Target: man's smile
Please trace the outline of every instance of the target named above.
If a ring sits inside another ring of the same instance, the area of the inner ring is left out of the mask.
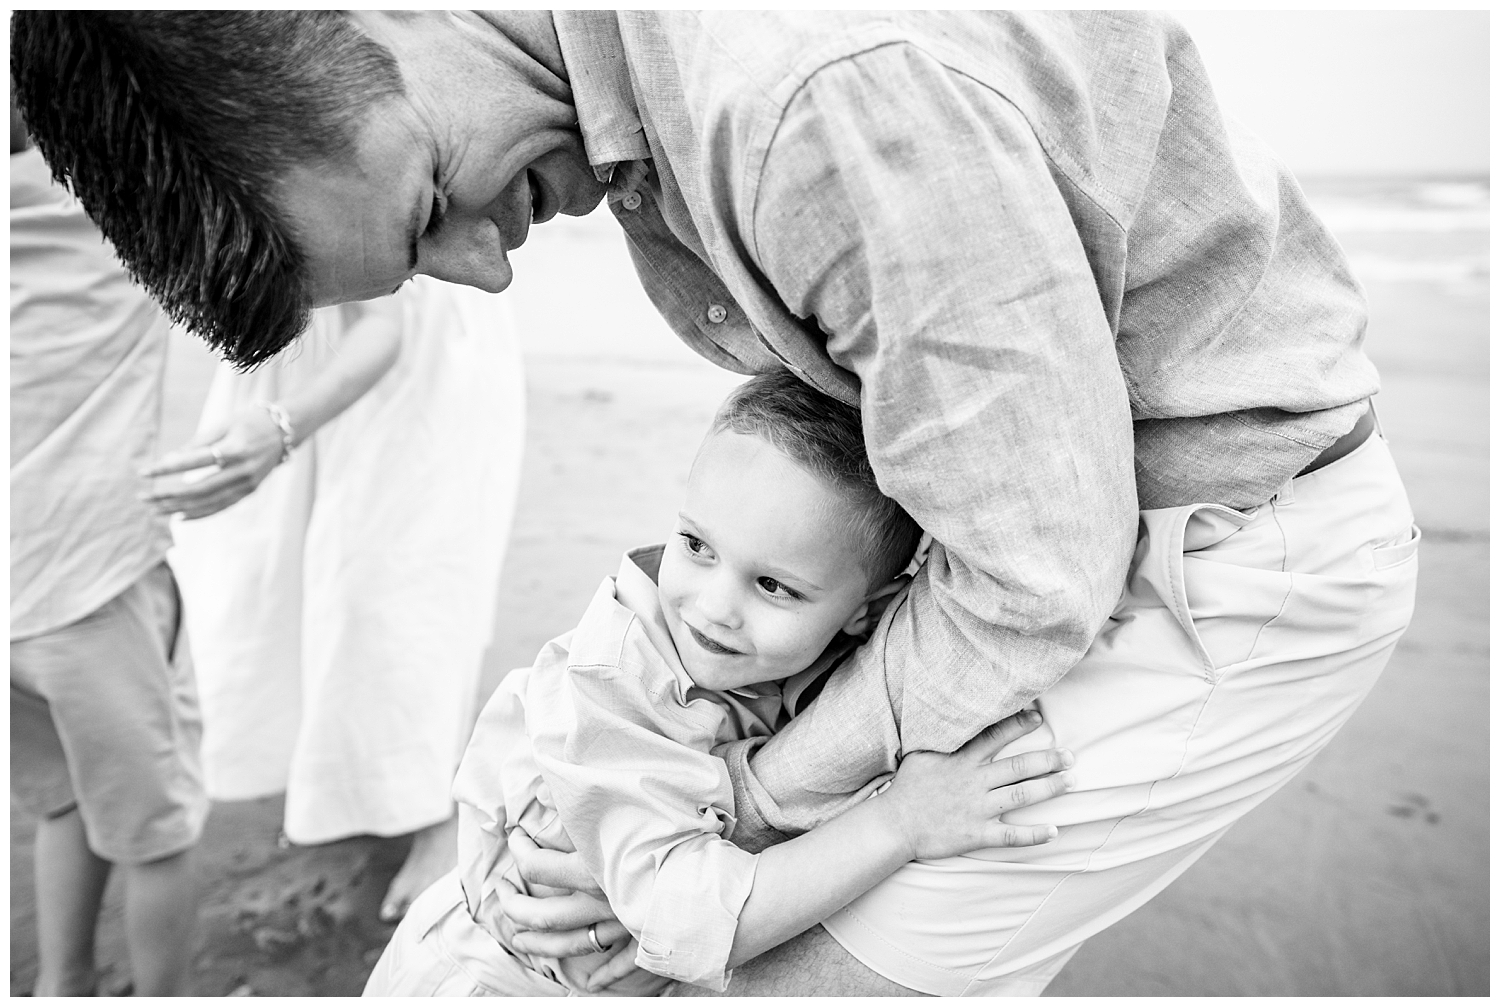
[[[536,223],[542,223],[552,218],[558,211],[557,200],[551,197],[539,174],[533,170],[527,169],[527,175],[531,200],[531,222]]]

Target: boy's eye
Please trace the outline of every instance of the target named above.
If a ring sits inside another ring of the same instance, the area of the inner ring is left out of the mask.
[[[761,577],[756,580],[758,584],[768,595],[791,598],[800,598],[801,596],[785,585],[769,577]]]
[[[686,532],[679,532],[679,534],[689,552],[697,555],[703,553],[707,548],[706,544],[700,539]]]

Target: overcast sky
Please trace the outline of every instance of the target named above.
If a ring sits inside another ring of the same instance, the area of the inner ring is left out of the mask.
[[[1488,174],[1489,13],[1485,11],[1173,11],[1195,38],[1222,104],[1269,142],[1294,171],[1300,174]]]

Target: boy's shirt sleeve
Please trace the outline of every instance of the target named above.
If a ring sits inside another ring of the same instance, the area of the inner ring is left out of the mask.
[[[547,714],[529,723],[535,754],[568,835],[608,897],[615,914],[641,944],[635,963],[654,973],[722,992],[730,978],[727,963],[740,913],[752,887],[758,857],[734,846],[727,838],[734,826],[733,790],[725,763],[709,753],[726,711],[709,699],[686,700],[680,683],[629,610],[617,604],[601,614],[596,601],[590,614],[575,636],[563,702],[547,704]],[[528,701],[529,712],[542,709]]]

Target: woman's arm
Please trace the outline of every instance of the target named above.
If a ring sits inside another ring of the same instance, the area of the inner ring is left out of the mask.
[[[146,498],[162,513],[181,513],[190,520],[218,512],[253,492],[283,457],[283,432],[268,409],[257,403],[243,407],[223,428],[206,430],[185,446],[164,455],[142,474],[150,478],[218,465],[219,471],[197,482],[183,484],[149,494]],[[333,308],[341,313],[346,333],[329,365],[304,387],[280,402],[293,432],[293,445],[300,444],[366,394],[394,365],[400,354],[402,303],[394,297],[353,303]]]

